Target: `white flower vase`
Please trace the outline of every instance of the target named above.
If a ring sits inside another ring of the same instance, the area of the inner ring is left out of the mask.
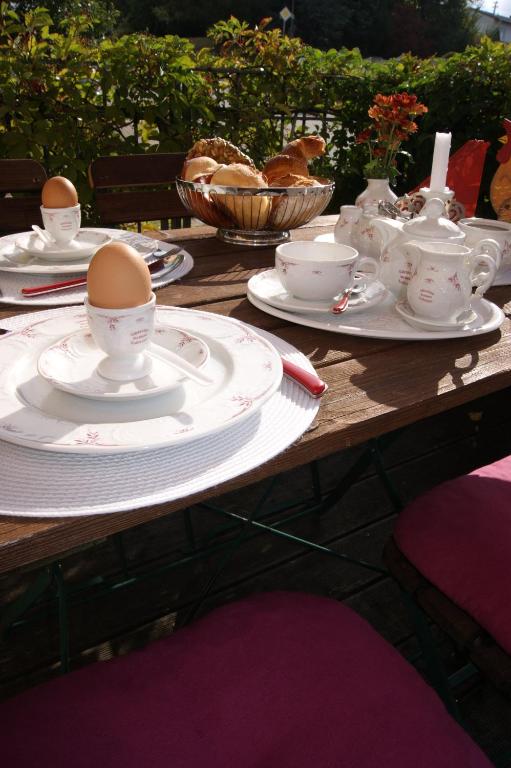
[[[393,203],[397,200],[397,195],[391,190],[388,178],[383,179],[367,179],[367,187],[356,197],[355,204],[366,212],[374,214],[378,214],[378,205],[379,201],[387,201]]]

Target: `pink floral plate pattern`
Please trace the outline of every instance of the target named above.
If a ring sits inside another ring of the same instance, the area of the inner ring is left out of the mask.
[[[201,339],[209,349],[211,355],[203,369],[214,379],[211,386],[203,386],[184,379],[182,385],[154,397],[114,402],[89,399],[58,390],[36,372],[38,360],[43,351],[75,333],[88,331],[86,313],[78,308],[29,325],[0,339],[0,439],[41,450],[71,453],[105,454],[147,450],[182,443],[226,429],[255,414],[280,386],[282,375],[282,363],[279,355],[271,343],[245,325],[233,319],[209,313],[185,309],[158,307],[156,321],[159,326],[169,326]]]
[[[45,349],[38,358],[38,373],[56,388],[80,397],[109,400],[129,400],[155,396],[169,391],[180,384],[184,377],[169,363],[148,353],[152,361],[152,368],[149,374],[137,380],[123,382],[106,379],[98,373],[98,364],[105,355],[97,346],[90,332],[85,329],[65,337]],[[204,341],[184,330],[163,325],[156,325],[154,333],[153,342],[178,354],[197,368],[201,368],[209,361],[209,348]]]

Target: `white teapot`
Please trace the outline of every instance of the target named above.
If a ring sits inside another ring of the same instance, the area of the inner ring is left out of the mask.
[[[417,244],[435,241],[463,244],[465,239],[465,234],[456,224],[445,217],[445,208],[443,200],[439,198],[430,198],[424,205],[421,215],[408,221],[404,222],[383,217],[375,217],[372,222],[372,226],[377,230],[383,242],[381,256],[381,270],[379,278],[390,291],[399,299],[404,298],[412,275],[414,261],[412,250],[407,247],[412,240]]]

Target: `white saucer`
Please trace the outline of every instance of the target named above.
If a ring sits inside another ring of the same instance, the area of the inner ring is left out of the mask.
[[[314,241],[321,242],[333,243],[336,242],[334,237],[334,233],[332,232],[330,233],[329,233],[318,235],[314,238]]]
[[[95,231],[82,229],[70,243],[63,245],[59,245],[55,243],[50,245],[45,244],[36,233],[23,233],[16,240],[16,246],[26,253],[48,261],[72,261],[90,257],[100,247],[106,244],[112,240],[110,236],[104,233]]]
[[[472,309],[465,311],[456,321],[438,320],[429,319],[418,316],[410,306],[406,300],[401,300],[396,303],[395,308],[398,313],[413,327],[429,331],[438,331],[461,330],[469,328],[478,320],[478,314]]]
[[[98,363],[105,357],[105,353],[97,347],[90,332],[85,329],[64,337],[45,349],[39,356],[37,368],[40,375],[58,389],[78,396],[92,399],[117,400],[139,399],[161,394],[169,391],[178,385],[184,377],[169,363],[148,353],[152,360],[152,370],[148,375],[135,381],[117,382],[103,378],[97,371]],[[197,368],[201,368],[209,360],[209,349],[207,344],[196,336],[172,326],[156,325],[154,341],[163,347],[177,353]]]
[[[305,313],[320,313],[329,312],[335,301],[309,301],[298,299],[287,292],[284,288],[275,269],[271,269],[254,275],[248,282],[248,287],[252,294],[269,305],[287,311]],[[369,280],[363,276],[356,276],[354,290],[350,297],[346,314],[348,315],[365,310],[379,303],[388,292],[382,283],[376,280]]]
[[[53,260],[26,252],[16,245],[17,240],[28,238],[35,233],[29,232],[0,236],[0,275],[5,272],[20,275],[73,275],[84,273],[88,270],[91,255],[81,254],[81,259]],[[81,228],[80,235],[90,235],[101,242],[109,242],[109,240],[120,240],[132,246],[145,258],[152,254],[156,249],[167,250],[178,249],[177,246],[170,245],[140,234],[124,230],[119,230],[108,228]],[[96,247],[100,246],[96,242]]]

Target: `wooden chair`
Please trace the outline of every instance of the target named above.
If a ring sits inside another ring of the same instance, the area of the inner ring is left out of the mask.
[[[0,719],[5,737],[2,743],[2,764],[19,768],[40,765],[55,768],[89,768],[94,764],[106,768],[199,768],[299,768],[349,766],[360,768],[491,768],[489,761],[446,711],[442,703],[413,668],[363,620],[350,609],[332,600],[305,594],[276,592],[256,596],[218,608],[207,616],[140,651],[73,672],[0,703]]]
[[[30,230],[32,224],[43,226],[40,211],[41,199],[40,192],[47,178],[45,170],[37,161],[30,159],[0,159],[0,235]]]
[[[113,225],[136,222],[140,233],[142,222],[159,220],[162,229],[169,229],[169,220],[173,226],[188,226],[190,219],[188,209],[182,204],[176,189],[172,187],[174,180],[179,174],[186,156],[185,153],[156,153],[150,154],[110,156],[99,157],[90,164],[89,171],[89,182],[95,193],[95,204],[102,225]]]
[[[421,622],[420,614],[426,614],[452,639],[457,647],[504,694],[511,698],[511,604],[509,600],[509,586],[511,574],[511,456],[466,475],[441,484],[416,499],[401,512],[393,534],[385,549],[384,559],[388,568],[414,606],[422,610],[414,616]]]

